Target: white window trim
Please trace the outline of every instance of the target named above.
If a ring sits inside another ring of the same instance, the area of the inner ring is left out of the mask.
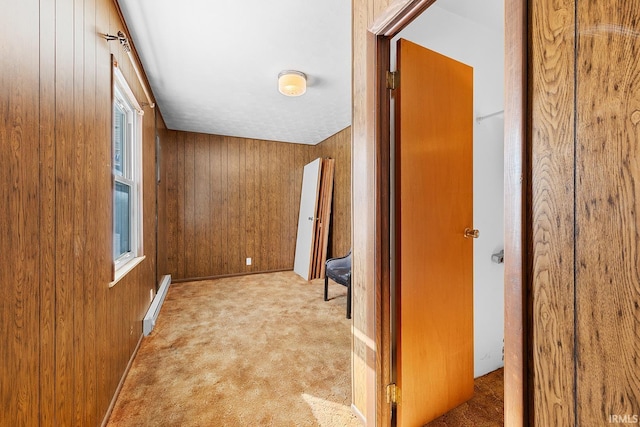
[[[134,141],[131,153],[131,157],[127,163],[126,168],[132,168],[133,181],[127,178],[116,177],[112,170],[113,187],[112,191],[115,198],[115,180],[128,184],[133,192],[130,217],[133,222],[131,237],[130,235],[132,252],[113,261],[113,281],[109,283],[109,288],[113,286],[145,259],[143,248],[143,207],[142,162],[142,118],[144,112],[133,93],[119,68],[114,63],[113,70],[113,97],[112,102],[116,100],[116,96],[124,98],[137,114],[133,114],[131,126],[131,130],[127,130]],[[113,236],[113,221],[111,235]]]
[[[145,255],[133,258],[123,265],[117,270],[115,271],[114,276],[114,280],[109,283],[109,288],[114,286],[124,277],[131,271],[147,257]]]

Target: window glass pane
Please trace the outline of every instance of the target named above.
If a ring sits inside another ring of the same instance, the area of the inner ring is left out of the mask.
[[[130,220],[130,199],[131,189],[129,185],[115,181],[115,188],[114,213],[114,260],[131,251],[130,242]]]
[[[116,102],[114,105],[114,127],[113,131],[114,133],[113,156],[114,156],[113,163],[114,173],[119,176],[124,176],[126,157],[126,113],[122,107]]]

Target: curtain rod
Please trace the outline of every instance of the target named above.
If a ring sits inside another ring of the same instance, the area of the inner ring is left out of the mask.
[[[502,110],[486,115],[477,117],[476,120],[479,123],[486,119],[499,115],[504,113],[504,110]]]
[[[133,54],[129,41],[122,31],[118,31],[117,36],[112,35],[108,34],[104,34],[103,37],[108,41],[118,40],[127,54],[140,84],[147,99],[147,103],[146,104],[153,108],[155,107],[155,103],[153,102],[149,92],[143,78],[140,70],[138,67],[136,59]]]

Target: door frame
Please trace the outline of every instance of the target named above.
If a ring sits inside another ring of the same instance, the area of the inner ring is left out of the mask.
[[[527,61],[528,1],[505,0],[505,95],[504,131],[505,201],[505,275],[504,420],[506,426],[527,426],[531,409],[528,357],[530,352],[529,285],[527,251],[532,220],[528,214],[530,168],[527,155],[530,138],[528,122],[527,73]],[[379,284],[375,296],[376,383],[375,400],[375,413],[376,425],[384,426],[393,425],[391,404],[387,403],[386,386],[392,382],[392,369],[390,259],[390,112],[390,94],[386,86],[386,73],[390,67],[390,40],[437,0],[393,0],[367,30],[367,61],[366,98],[374,103],[373,123],[368,123],[368,133],[374,135],[376,162],[376,235],[375,246],[376,278]]]

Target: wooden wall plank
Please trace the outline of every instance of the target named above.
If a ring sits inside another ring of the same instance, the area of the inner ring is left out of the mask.
[[[98,323],[102,324],[109,321],[109,317],[113,316],[116,320],[111,322],[110,329],[103,331],[98,329],[98,341],[101,346],[99,353],[105,357],[105,368],[103,388],[104,396],[99,397],[99,400],[107,400],[107,396],[117,387],[115,373],[122,364],[122,348],[125,344],[126,340],[123,318],[124,303],[128,305],[128,301],[122,301],[122,287],[117,287],[112,289],[100,289],[104,292],[98,297],[103,308],[100,313],[103,317],[98,319]],[[109,153],[109,190],[113,191],[112,169],[113,165],[112,140],[112,106],[110,102],[102,105],[103,110],[102,114],[105,119],[104,126],[105,135],[108,139],[110,144],[100,145],[104,153]],[[112,2],[107,1],[104,5],[107,21],[106,34],[114,34],[118,32],[119,26],[112,15],[114,10]],[[117,64],[122,65],[121,72],[126,73],[122,59],[122,51],[111,43],[107,43],[108,51]],[[104,213],[99,223],[113,223],[112,200],[103,200],[104,207],[108,214]],[[101,82],[106,97],[107,90],[111,94],[112,86]],[[108,70],[108,76],[112,81],[112,65]],[[108,242],[113,246],[113,237],[109,235]],[[110,277],[113,277],[113,261],[112,265]],[[127,281],[121,282],[123,286]],[[112,253],[109,258],[113,257]]]
[[[40,1],[40,84],[40,197],[39,211],[40,215],[40,320],[40,357],[39,361],[40,397],[40,425],[53,425],[55,418],[55,271],[55,6],[52,2]],[[21,57],[26,57],[22,46]],[[13,63],[13,59],[6,62]],[[7,28],[3,23],[2,28]]]
[[[269,204],[270,197],[269,190],[270,157],[267,142],[263,141],[259,141],[258,156],[259,160],[258,165],[260,174],[258,191],[259,209],[261,211],[271,212]],[[259,221],[261,240],[260,238],[259,257],[260,266],[263,271],[268,271],[271,269],[270,244],[271,246],[270,226],[272,219],[272,215],[267,216],[262,216]]]
[[[110,308],[107,304],[108,289],[105,282],[111,281],[112,269],[111,227],[106,225],[112,223],[112,201],[111,165],[111,68],[110,45],[98,40],[96,44],[96,97],[95,124],[96,138],[93,151],[95,156],[94,181],[93,186],[95,201],[94,237],[93,241],[94,247],[95,268],[96,316],[96,325],[109,325]],[[96,331],[96,360],[97,414],[105,414],[109,404],[111,386],[110,375],[111,358],[109,353],[112,342],[108,339],[106,328],[98,327]],[[110,32],[109,0],[96,0],[96,32],[106,34]],[[105,226],[105,230],[101,232],[99,225]]]
[[[143,318],[145,313],[135,312],[150,303],[149,296],[149,289],[157,287],[158,280],[157,275],[157,252],[158,248],[157,241],[157,200],[156,155],[156,121],[154,116],[155,110],[148,105],[143,105],[143,145],[142,149],[143,163],[142,179],[143,195],[143,241],[144,245],[143,249],[148,259],[141,268],[145,270],[140,278],[141,281],[146,281],[153,277],[153,283],[148,282],[143,286],[137,287],[140,299],[133,312],[136,318]],[[134,338],[136,338],[142,334],[142,324],[135,323],[136,332]],[[137,99],[146,99],[142,88],[138,85]],[[134,349],[137,344],[137,339],[134,343]]]
[[[295,257],[295,249],[297,237],[297,225],[299,213],[300,201],[295,198],[297,193],[293,191],[289,191],[287,202],[290,207],[287,211],[289,223],[293,229],[289,231],[289,233],[286,239],[291,241],[289,247]],[[290,146],[290,156],[295,165],[302,165],[294,167],[288,170],[288,187],[294,189],[299,178],[303,173],[303,162],[298,160],[301,146],[297,144]],[[300,181],[300,185],[302,185],[302,181]]]
[[[169,196],[174,197],[177,202],[176,233],[177,235],[174,243],[176,248],[176,274],[180,277],[185,277],[186,266],[185,253],[185,248],[186,212],[185,208],[186,202],[184,189],[185,175],[185,136],[181,131],[174,134],[176,146],[177,144],[176,163],[177,170],[176,175],[176,183],[175,192]],[[171,137],[167,139],[171,142]]]
[[[231,142],[237,146],[238,152],[238,173],[236,185],[238,196],[238,211],[237,220],[238,240],[237,249],[238,269],[242,271],[248,271],[251,266],[246,266],[247,250],[247,223],[248,215],[244,213],[247,212],[248,189],[246,164],[247,162],[247,144],[242,144],[236,138]]]
[[[72,138],[70,142],[75,148],[74,156],[69,160],[72,168],[71,179],[73,198],[66,199],[66,203],[70,204],[73,212],[73,235],[71,244],[73,251],[72,265],[73,275],[73,282],[69,284],[73,294],[73,315],[70,321],[73,337],[73,394],[72,419],[73,425],[81,425],[85,424],[87,405],[83,403],[87,401],[85,367],[88,359],[94,355],[76,349],[84,349],[87,336],[85,330],[87,321],[86,316],[90,314],[85,312],[84,287],[85,283],[84,272],[84,255],[86,251],[86,238],[87,232],[85,207],[88,190],[86,186],[86,139],[84,134],[86,121],[84,116],[85,108],[84,75],[84,46],[85,42],[84,25],[84,0],[73,0],[73,83],[72,100],[73,104],[72,133]]]
[[[640,285],[639,276],[640,190],[637,184],[640,179],[640,99],[637,95],[640,88],[640,65],[637,60],[640,44],[637,35],[640,30],[640,11],[635,3],[577,2],[578,31],[576,88],[578,95],[577,112],[576,179],[576,313],[577,332],[576,425],[603,425],[617,422],[614,416],[627,417],[627,423],[637,423],[640,415]]]
[[[195,187],[195,134],[186,134],[184,144],[184,190],[183,188],[185,210],[184,217],[184,245],[185,277],[198,277],[197,268],[197,263],[195,249],[195,238],[197,231],[195,212],[195,202],[196,198]]]
[[[73,0],[56,1],[56,63],[55,67],[56,79],[56,135],[56,230],[55,234],[56,242],[55,268],[56,280],[55,305],[55,326],[56,344],[55,348],[56,394],[56,423],[73,426],[74,390],[74,360],[73,341],[74,291],[73,287],[74,275],[73,263],[74,259],[74,226],[75,222],[73,207],[75,196],[73,185],[73,172],[75,167],[74,120],[73,102],[74,88],[73,82],[74,74],[74,5]]]
[[[4,41],[1,49],[3,58],[0,64],[0,90],[2,94],[0,105],[0,152],[3,166],[0,175],[0,214],[3,218],[0,235],[0,249],[4,255],[0,276],[0,339],[2,343],[0,350],[0,399],[3,408],[0,412],[0,425],[37,425],[39,421],[39,379],[37,375],[40,349],[39,318],[40,299],[48,284],[40,281],[40,256],[39,199],[41,194],[39,175],[30,172],[38,170],[39,150],[39,6],[37,1],[27,1],[14,13],[4,14],[0,19]]]
[[[283,263],[288,261],[288,254],[295,253],[295,248],[297,233],[297,218],[293,217],[292,212],[296,211],[293,207],[296,203],[295,197],[296,193],[293,191],[289,191],[280,193],[281,201],[283,206],[282,215],[283,224],[281,230],[281,234],[282,256],[281,260]],[[293,189],[296,182],[293,173],[296,168],[291,168],[294,170],[281,170],[281,176],[283,188]],[[294,159],[296,145],[292,144],[281,144],[282,153],[280,157],[288,159]],[[299,200],[296,202],[299,204]]]
[[[158,205],[160,220],[158,234],[160,239],[158,256],[160,261],[160,274],[167,271],[178,271],[178,263],[177,258],[182,252],[177,249],[178,245],[178,228],[180,220],[178,213],[179,196],[177,158],[179,142],[174,137],[172,145],[168,143],[171,134],[176,131],[167,131],[161,133],[162,173],[162,179],[160,185],[160,197],[158,201]]]
[[[285,230],[287,226],[291,227],[288,221],[288,215],[285,213],[288,208],[285,203],[287,193],[278,189],[282,188],[286,188],[287,181],[286,177],[287,171],[282,168],[278,168],[274,173],[275,183],[276,187],[273,192],[274,196],[273,199],[276,204],[276,217],[278,220],[274,225],[273,237],[272,244],[272,251],[275,255],[274,266],[287,264],[288,243],[286,240],[286,235]],[[287,146],[290,144],[281,144],[276,144],[276,150],[273,151],[278,159],[283,158],[287,158]],[[278,248],[275,252],[273,248]]]
[[[253,139],[248,139],[245,146],[246,163],[246,189],[245,210],[246,214],[245,243],[244,257],[252,257],[252,265],[245,268],[247,272],[252,272],[257,271],[257,261],[256,257],[260,237],[259,232],[260,212],[258,212],[258,187],[257,180],[259,176],[257,170],[259,159],[257,153],[257,148],[258,142]]]
[[[93,213],[96,206],[95,186],[97,165],[99,161],[93,148],[97,141],[96,125],[95,121],[96,113],[96,45],[101,41],[95,37],[96,21],[96,0],[85,0],[83,33],[84,45],[83,93],[84,97],[83,115],[80,120],[84,123],[84,132],[83,139],[85,147],[84,158],[84,209],[83,214],[85,219],[84,236],[88,236],[88,230],[96,226],[92,223],[95,217]],[[95,283],[100,283],[98,260],[95,256],[82,256],[82,281],[79,291],[82,297],[77,300],[82,301],[83,317],[84,321],[83,330],[79,329],[77,333],[84,337],[84,349],[79,349],[84,356],[84,363],[81,373],[84,383],[83,413],[78,425],[96,425],[103,415],[98,413],[97,402],[96,323],[96,290]],[[94,255],[99,247],[95,239],[85,239],[85,253]]]
[[[193,136],[194,144],[194,175],[195,179],[193,183],[194,187],[194,222],[193,247],[195,260],[194,269],[192,274],[196,277],[204,276],[210,269],[210,238],[211,232],[210,211],[210,195],[211,181],[207,179],[201,179],[201,178],[210,176],[209,143],[207,136],[203,134],[196,134]]]
[[[241,230],[241,218],[244,214],[241,208],[241,188],[245,188],[240,183],[240,171],[241,155],[239,142],[236,138],[224,137],[227,148],[227,189],[228,199],[227,212],[228,220],[226,236],[226,254],[228,261],[228,272],[239,271],[244,271],[244,264],[243,251],[241,254],[242,237],[244,234]]]
[[[281,189],[277,187],[279,186],[278,168],[278,161],[277,146],[272,146],[264,141],[262,144],[261,159],[263,159],[267,179],[262,179],[262,186],[261,197],[263,201],[261,208],[271,213],[265,222],[267,239],[263,239],[262,254],[267,256],[266,270],[272,270],[276,269],[278,256],[277,252],[281,250],[277,225],[280,217],[277,195]],[[273,250],[273,248],[278,248],[278,250]]]
[[[214,135],[209,135],[209,145],[211,168],[211,179],[212,183],[211,190],[212,195],[210,209],[210,221],[217,221],[224,213],[221,201],[223,196],[222,189],[222,185],[219,184],[223,178],[222,173],[221,144],[219,144],[219,137]],[[223,249],[225,245],[225,231],[213,227],[211,245],[211,271],[221,271],[223,263]]]
[[[215,223],[220,227],[215,227],[217,233],[219,233],[222,239],[220,243],[222,249],[220,259],[220,270],[225,274],[229,274],[229,259],[225,251],[227,249],[228,241],[229,214],[228,210],[230,193],[229,188],[228,163],[228,142],[224,137],[216,136],[216,143],[219,147],[220,166],[219,173],[219,180],[218,184],[220,187],[218,203],[220,207],[219,220]]]
[[[533,257],[531,269],[533,322],[532,353],[534,411],[533,416],[537,425],[572,425],[574,421],[574,357],[573,314],[574,294],[573,247],[574,225],[573,207],[574,199],[573,175],[574,159],[574,115],[573,111],[574,91],[573,75],[574,69],[574,20],[575,0],[537,0],[532,3],[532,26],[537,29],[532,36],[532,138],[534,142],[531,157],[532,179],[532,245]]]

